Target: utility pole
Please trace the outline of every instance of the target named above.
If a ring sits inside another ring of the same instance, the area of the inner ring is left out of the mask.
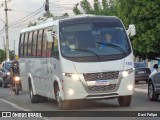
[[[4,51],[6,51],[5,39],[5,36],[3,36],[3,39]]]
[[[14,42],[14,60],[16,58],[15,49],[15,39]]]
[[[5,40],[5,36],[3,36],[3,40],[4,50],[6,53],[6,47]],[[5,56],[4,56],[5,58],[7,57]]]
[[[7,12],[9,9],[7,7],[7,0],[5,0],[5,10],[4,8],[5,13],[5,17],[6,21],[5,26],[6,40],[6,60],[9,61],[10,60],[9,55],[10,57],[9,52],[9,39],[8,35],[9,37],[8,32],[8,16]]]
[[[45,6],[45,10],[48,16],[50,14],[49,7],[49,0],[46,0]]]

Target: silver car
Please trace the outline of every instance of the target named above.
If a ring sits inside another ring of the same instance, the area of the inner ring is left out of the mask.
[[[158,64],[156,64],[152,67],[155,69],[150,75],[148,81],[148,98],[152,101],[157,101],[159,97],[160,93],[160,67],[159,69]]]

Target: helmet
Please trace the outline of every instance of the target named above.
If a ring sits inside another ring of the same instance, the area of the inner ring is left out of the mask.
[[[14,60],[16,61],[13,61],[13,67],[17,67],[18,65],[18,61]]]

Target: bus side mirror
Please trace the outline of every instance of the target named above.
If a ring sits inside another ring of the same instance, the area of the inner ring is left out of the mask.
[[[156,69],[158,69],[158,64],[154,64],[153,68]]]
[[[47,33],[46,31],[46,37],[48,42],[53,42],[53,40],[52,31],[48,31]]]
[[[136,35],[136,29],[134,24],[130,24],[132,25],[129,25],[129,29],[127,31],[127,35],[130,36],[128,35],[132,36]]]

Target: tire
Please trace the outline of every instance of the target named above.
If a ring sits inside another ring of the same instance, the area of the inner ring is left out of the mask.
[[[34,95],[33,92],[32,85],[29,81],[29,89],[30,99],[32,103],[38,103],[40,101],[40,97],[38,95]]]
[[[0,87],[2,87],[2,83],[0,83]]]
[[[135,84],[138,84],[139,81],[135,81]]]
[[[40,102],[48,102],[48,98],[46,97],[40,96]]]
[[[54,92],[55,92],[55,95],[58,106],[60,110],[65,110],[69,108],[69,101],[63,100],[62,99],[60,95],[60,91],[58,85],[57,85]]]
[[[7,88],[9,86],[7,84],[3,83],[3,88]]]
[[[151,80],[148,85],[148,97],[150,101],[158,101],[159,96],[160,95],[156,93],[154,87],[153,82]]]
[[[118,96],[118,101],[120,106],[130,106],[131,102],[131,100],[132,96],[120,96],[119,98]]]

